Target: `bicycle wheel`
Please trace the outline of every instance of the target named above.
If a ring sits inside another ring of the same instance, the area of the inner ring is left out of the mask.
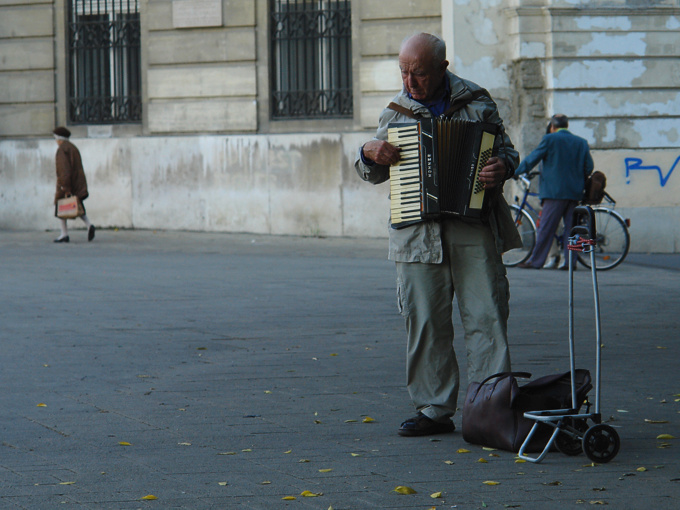
[[[619,214],[609,209],[601,207],[593,209],[595,218],[596,238],[596,245],[594,249],[596,270],[609,270],[619,265],[625,258],[629,250],[630,244],[630,236],[625,222]],[[577,252],[578,258],[580,263],[589,269],[591,260],[590,253],[582,252]]]
[[[508,251],[503,254],[503,264],[508,267],[513,267],[527,260],[531,254],[536,241],[536,227],[534,222],[530,215],[525,210],[514,204],[510,205],[513,217],[515,217],[515,223],[521,236],[523,247]]]

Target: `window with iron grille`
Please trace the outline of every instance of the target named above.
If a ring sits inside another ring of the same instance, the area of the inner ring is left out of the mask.
[[[68,0],[69,81],[68,116],[72,124],[103,124],[141,122],[140,29],[138,0]]]
[[[276,119],[290,119],[344,117],[351,117],[353,110],[351,54],[351,0],[270,0],[270,8],[272,79],[271,116]]]

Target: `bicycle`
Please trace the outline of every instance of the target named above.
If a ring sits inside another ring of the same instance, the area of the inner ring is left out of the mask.
[[[621,264],[627,255],[630,247],[629,221],[613,210],[617,202],[605,191],[603,202],[608,205],[598,205],[592,206],[594,212],[596,232],[595,261],[597,270],[609,270]],[[527,177],[518,175],[517,179],[524,191],[521,202],[519,196],[515,196],[515,204],[510,204],[523,244],[522,248],[511,250],[503,254],[503,262],[505,266],[512,267],[526,261],[530,256],[536,242],[537,225],[534,217],[538,219],[540,215],[540,211],[530,204],[529,198],[538,197],[538,193],[530,191],[531,180],[539,172],[530,172]],[[590,269],[590,256],[578,252],[577,256],[578,262]],[[564,233],[555,235],[559,248],[563,247]]]

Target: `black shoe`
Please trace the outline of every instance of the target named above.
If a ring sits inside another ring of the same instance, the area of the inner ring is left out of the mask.
[[[92,225],[91,225],[88,230],[88,242],[93,240],[95,236],[95,227]]]
[[[55,243],[69,243],[70,239],[69,236],[65,236],[65,237],[55,239],[54,242]]]
[[[449,419],[445,422],[441,422],[435,421],[426,416],[422,413],[418,411],[417,415],[403,422],[398,430],[399,435],[408,437],[432,435],[446,433],[452,433],[455,429],[455,424]]]

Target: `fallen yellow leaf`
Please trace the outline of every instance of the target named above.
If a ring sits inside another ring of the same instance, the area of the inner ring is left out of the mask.
[[[284,500],[296,500],[296,497],[292,496],[285,496],[281,499]]]
[[[308,463],[311,461],[307,459],[301,459],[297,462],[302,463]]]
[[[364,423],[370,423],[375,421],[374,419],[368,416],[367,416],[361,421]]]
[[[178,443],[178,445],[185,446],[191,446],[192,444],[193,443],[185,442],[180,442],[182,443]]]
[[[488,463],[487,459],[481,458],[476,462],[481,463]]]
[[[144,496],[140,499],[145,500],[155,500],[159,499],[155,496],[150,494],[145,496]]]
[[[71,481],[69,482],[61,482],[60,485],[72,485],[76,483]]]
[[[438,499],[442,497],[442,492],[436,492],[430,495],[430,497],[434,499]]]
[[[132,444],[128,442],[122,441],[124,442],[119,442],[119,445],[124,446],[132,446]]]
[[[644,472],[648,470],[644,467],[640,467],[636,469],[639,472]]]
[[[527,461],[523,459],[517,459],[516,458],[515,463],[524,463]]]
[[[670,422],[667,420],[658,420],[647,419],[643,420],[647,423],[654,424],[665,424]]]
[[[263,481],[262,480],[261,485],[268,485],[272,483],[271,481]]]
[[[223,486],[227,486],[228,484],[228,482],[224,481],[222,482],[218,482],[218,485]]]
[[[252,452],[252,449],[243,449],[240,451],[245,452]]]
[[[292,453],[292,449],[289,450],[284,452],[286,454],[288,454]]]
[[[415,494],[418,492],[416,491],[410,487],[406,486],[398,486],[393,490],[396,492],[400,494],[406,495]]]
[[[454,463],[453,461],[447,460],[443,462],[448,465],[453,465]]]
[[[355,457],[359,457],[363,455],[362,454],[356,453],[351,453],[351,456]]]
[[[488,447],[483,447],[483,450],[488,451],[495,451],[498,449],[494,448]]]
[[[327,473],[332,471],[333,470],[329,468],[327,469],[319,469],[319,472],[322,473]]]
[[[352,419],[348,419],[350,420],[345,420],[345,423],[355,423],[359,420]]]
[[[459,448],[456,453],[460,454],[465,453],[470,453],[470,450],[469,450],[463,448]]]
[[[238,453],[234,452],[220,452],[222,453],[218,453],[218,455],[235,455]]]
[[[48,406],[44,403],[39,403],[38,402],[37,407],[46,407]]]
[[[675,437],[669,434],[661,434],[657,436],[657,439],[667,440],[670,439],[675,439]]]
[[[301,493],[301,495],[304,497],[317,497],[322,495],[322,493],[314,493],[310,491],[306,490]]]
[[[499,485],[500,483],[501,482],[493,481],[484,481],[483,484],[491,486]]]

